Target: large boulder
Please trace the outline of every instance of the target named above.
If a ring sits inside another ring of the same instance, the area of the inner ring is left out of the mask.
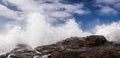
[[[112,47],[107,48],[103,47],[98,47],[100,48],[91,48],[93,49],[79,55],[80,57],[85,58],[120,58],[120,53],[117,53],[119,52],[115,49],[117,48],[110,48]],[[120,47],[119,46],[119,48],[120,48]]]
[[[70,37],[72,38],[68,38],[65,40],[61,42],[63,43],[61,43],[63,46],[65,48],[78,49],[81,47],[83,47],[85,43],[84,38],[80,37]]]
[[[36,47],[34,50],[36,50],[34,51],[42,55],[46,55],[51,53],[55,51],[60,49],[60,47],[58,45],[54,44],[50,45],[48,45]]]
[[[79,58],[79,54],[82,52],[71,50],[65,50],[61,51],[56,51],[51,54],[51,58]]]
[[[15,48],[14,52],[9,52],[11,53],[7,56],[10,58],[33,58],[34,54],[35,56],[36,54],[33,50],[25,49],[18,49],[16,50]]]
[[[118,44],[111,42],[107,41],[104,36],[98,35],[90,35],[92,36],[82,37],[71,37],[61,41],[54,44],[47,45],[41,46],[35,47],[37,48],[31,49],[28,45],[20,44],[16,46],[18,47],[14,49],[10,52],[6,54],[0,56],[0,58],[120,58],[120,44]]]
[[[6,55],[0,55],[0,58],[7,58],[8,55],[4,54]]]
[[[98,35],[100,36],[96,35],[90,35],[92,36],[87,36],[85,39],[86,43],[84,44],[87,46],[98,46],[103,44],[106,43],[107,40],[106,40],[104,36]]]
[[[84,48],[86,47],[79,49],[69,49],[56,51],[51,54],[51,58],[120,58],[120,46],[115,47],[111,45],[109,46],[102,46],[96,47],[90,48],[92,47],[88,47]]]
[[[9,52],[7,57],[10,58],[32,58],[36,55],[35,51],[31,49],[32,48],[27,45],[23,44],[18,44],[15,49],[14,49],[10,52]]]

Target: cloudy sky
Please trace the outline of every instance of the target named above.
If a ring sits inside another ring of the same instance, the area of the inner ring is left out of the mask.
[[[120,35],[119,37],[120,31],[120,0],[0,0],[0,42],[0,51],[3,52],[11,49],[7,49],[8,47],[12,49],[14,47],[18,44],[27,44],[31,46],[31,47],[35,47],[39,45],[44,45],[54,43],[56,42],[72,36],[76,36],[81,37],[93,34],[102,35],[103,35],[110,41],[112,41],[118,43],[120,42]]]

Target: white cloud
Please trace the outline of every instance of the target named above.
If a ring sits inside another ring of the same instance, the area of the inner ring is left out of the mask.
[[[107,15],[117,15],[118,13],[118,11],[108,6],[102,6],[100,11],[99,12],[100,14]]]
[[[118,11],[120,7],[119,8],[120,2],[120,0],[98,0],[96,1],[97,5],[101,5],[102,8],[100,12],[101,12],[102,15],[102,13],[107,15],[109,14],[112,15],[110,14],[115,15],[119,13],[119,11]]]
[[[58,18],[63,18],[69,17],[73,16],[68,13],[61,11],[55,11],[51,13],[50,16]]]
[[[16,19],[20,16],[18,16],[19,12],[8,9],[7,7],[0,4],[0,16],[3,16],[14,19]]]
[[[26,12],[31,12],[38,11],[39,7],[37,6],[33,0],[6,0],[6,2],[13,4],[20,10]]]
[[[40,5],[45,11],[51,15],[52,12],[56,11],[57,13],[57,11],[60,12],[60,11],[65,13],[65,12],[69,14],[70,12],[70,15],[74,13],[77,13],[83,15],[84,14],[88,14],[90,12],[87,10],[83,10],[84,6],[83,4],[78,4],[74,5],[70,4],[64,4],[57,2],[56,3],[48,4],[40,4]]]

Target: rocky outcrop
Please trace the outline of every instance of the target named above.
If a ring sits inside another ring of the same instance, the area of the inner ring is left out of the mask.
[[[87,43],[83,45],[90,46],[92,47],[93,46],[98,46],[103,44],[107,42],[107,41],[104,36],[101,36],[93,35],[91,36],[87,36],[85,39],[85,43]]]
[[[104,36],[96,35],[90,35],[92,36],[82,37],[74,37],[68,38],[65,40],[58,42],[54,44],[49,45],[39,46],[34,49],[32,49],[26,45],[21,45],[23,44],[18,45],[18,48],[16,48],[10,52],[4,55],[1,55],[0,58],[120,58],[120,44],[116,44],[112,42],[107,41]]]

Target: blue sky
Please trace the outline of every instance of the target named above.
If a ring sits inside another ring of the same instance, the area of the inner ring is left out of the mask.
[[[58,2],[65,4],[70,4],[72,5],[81,4],[85,5],[80,9],[85,10],[90,13],[83,14],[75,13],[70,14],[74,16],[71,17],[74,17],[76,21],[76,22],[81,24],[81,28],[85,31],[87,31],[94,28],[96,25],[107,24],[111,24],[109,23],[115,22],[120,20],[120,9],[119,4],[120,0],[109,0],[111,1],[107,0],[100,0],[102,1],[98,0],[61,0]],[[4,0],[1,0],[0,3],[0,4],[5,6],[10,9],[14,11],[20,11],[16,6],[15,4],[9,3],[6,4],[2,1]],[[4,23],[6,22],[4,21],[8,22],[5,18],[4,16],[4,19],[2,15],[0,19],[1,23],[5,22]],[[53,3],[55,3],[51,1],[53,0],[45,0],[44,4],[45,2],[47,4]],[[63,11],[66,9],[63,9],[65,8],[61,9]],[[39,1],[41,0],[37,0],[35,1]],[[117,3],[117,7],[116,5]]]
[[[118,8],[113,6],[116,5],[114,3],[112,0],[110,4],[109,5],[106,1],[110,2],[108,1],[110,0],[106,0],[104,3],[104,0],[101,0],[101,2],[97,2],[97,0],[66,0],[61,2],[64,2],[62,3],[73,4],[77,4],[82,3],[86,6],[83,8],[87,8],[90,12],[89,14],[81,15],[77,14],[73,14],[76,19],[77,22],[82,22],[82,26],[81,26],[83,30],[87,30],[93,28],[98,24],[109,24],[113,22],[119,21],[120,19],[120,9]],[[105,14],[99,14],[99,11],[103,8],[100,6],[107,6],[111,8],[112,8],[117,11],[117,14],[113,14],[111,10],[109,14],[109,12]],[[115,3],[119,3],[120,1],[120,0],[113,0],[116,1]],[[98,22],[96,24],[96,21],[100,21]],[[120,5],[118,6],[119,8]],[[113,5],[112,3],[113,2]]]

